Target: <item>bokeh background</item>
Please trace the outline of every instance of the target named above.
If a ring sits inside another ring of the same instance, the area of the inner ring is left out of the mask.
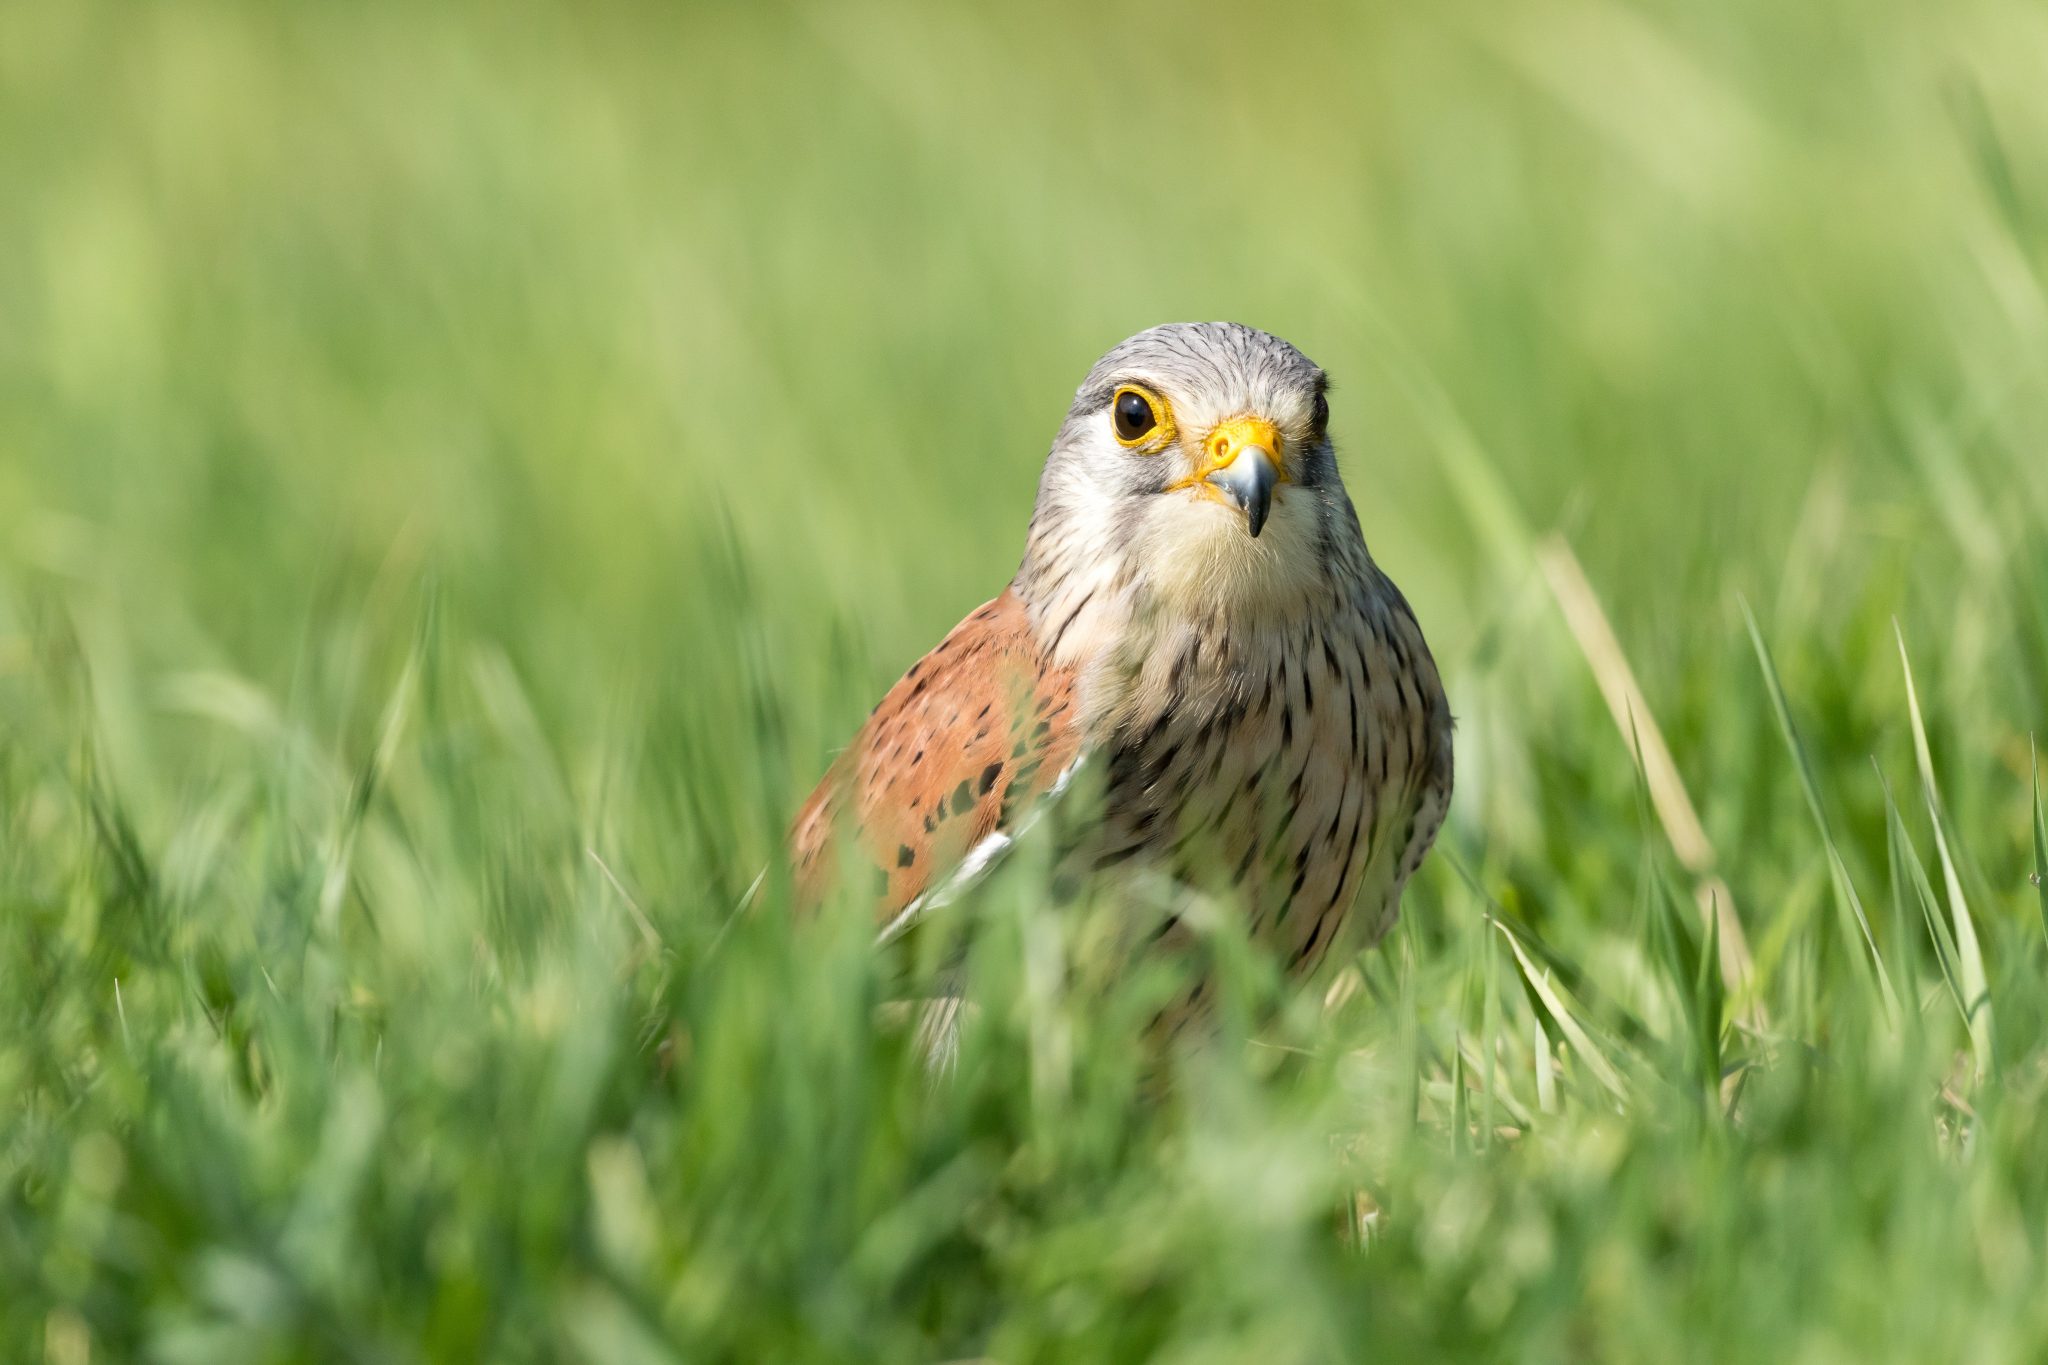
[[[2043,908],[2033,887],[2032,735],[2048,713],[2048,10],[2024,0],[1185,5],[0,4],[0,1249],[9,1355],[54,1359],[1243,1358],[1443,1350],[1533,1358],[2018,1358],[2046,1341]],[[1032,976],[1029,872],[998,888],[988,1027],[955,1088],[932,1088],[872,1007],[889,991],[855,932],[791,934],[771,876],[762,913],[734,916],[802,793],[890,680],[1013,571],[1041,458],[1079,376],[1115,340],[1158,321],[1223,317],[1286,335],[1332,372],[1339,458],[1374,552],[1415,602],[1461,714],[1455,822],[1350,1006],[1310,1010],[1246,969],[1291,1043],[1219,1048],[1164,1099],[1145,1083],[1126,1009]],[[1729,945],[1701,938],[1697,886],[1745,930],[1749,984],[1724,1001],[1680,979]],[[1673,766],[1640,802],[1616,659]],[[1364,1250],[1346,1208],[1384,1208]]]

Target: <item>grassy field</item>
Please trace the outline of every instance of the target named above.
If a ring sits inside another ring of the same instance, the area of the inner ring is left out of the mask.
[[[11,1361],[1388,1360],[2025,1360],[2048,1354],[2048,900],[2033,736],[2048,726],[2048,14],[2031,0],[1281,5],[956,6],[0,4],[0,1357]],[[1336,376],[1334,434],[1371,546],[1417,605],[1460,714],[1458,805],[1393,934],[1324,1001],[1280,986],[1218,921],[1223,1019],[1159,1084],[1137,1040],[1155,978],[1103,982],[1081,919],[1047,912],[1039,863],[1022,856],[965,905],[979,1009],[954,1076],[934,1085],[883,1003],[905,988],[852,912],[792,930],[780,880],[737,913],[801,795],[888,682],[1013,571],[1040,459],[1082,371],[1116,339],[1159,320],[1234,316],[1292,338]]]

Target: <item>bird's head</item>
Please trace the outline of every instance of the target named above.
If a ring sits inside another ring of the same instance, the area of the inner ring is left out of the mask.
[[[1287,341],[1235,322],[1156,326],[1117,345],[1097,362],[1081,386],[1045,463],[1023,578],[1051,582],[1060,566],[1086,561],[1113,567],[1114,577],[1196,613],[1272,607],[1324,575],[1335,523],[1352,520],[1328,436],[1327,378],[1322,370]]]

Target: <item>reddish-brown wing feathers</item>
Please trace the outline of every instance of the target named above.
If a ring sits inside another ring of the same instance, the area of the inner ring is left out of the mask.
[[[1078,746],[1072,671],[1052,665],[1040,650],[1018,599],[1008,590],[967,617],[891,689],[799,813],[791,834],[799,895],[814,903],[838,867],[854,867],[871,880],[878,918],[885,922],[933,885],[989,833],[1009,827],[1073,760]]]

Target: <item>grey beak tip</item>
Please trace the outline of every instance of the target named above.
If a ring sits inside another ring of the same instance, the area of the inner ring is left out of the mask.
[[[1246,516],[1248,533],[1255,538],[1259,536],[1268,519],[1278,472],[1264,456],[1254,452],[1247,452],[1225,467],[1208,476],[1208,482],[1223,491]]]

